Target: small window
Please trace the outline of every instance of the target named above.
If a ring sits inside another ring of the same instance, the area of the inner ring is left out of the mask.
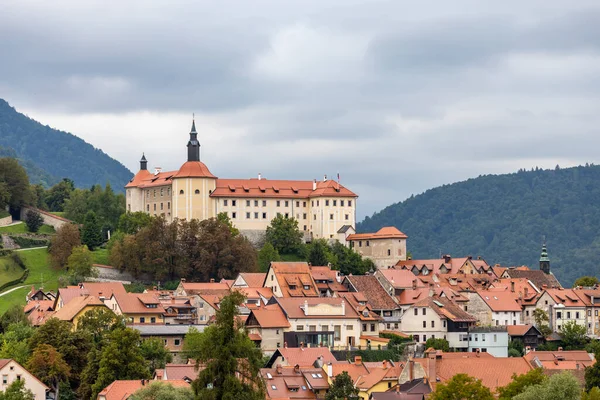
[[[149,322],[153,323],[156,323],[156,318],[155,317],[151,317],[151,321]]]
[[[391,251],[389,248],[387,251],[387,255],[390,256],[391,256]]]
[[[426,328],[426,324],[427,326],[426,322],[427,321],[422,321],[423,328]]]
[[[226,198],[223,202],[224,207],[225,206],[228,206],[228,201]]]
[[[285,201],[284,205],[285,203],[285,207],[288,207],[289,205],[289,201]]]
[[[148,203],[147,208],[148,213],[150,210],[150,206]]]
[[[296,201],[296,207],[300,207],[300,202],[298,201]]]
[[[422,311],[422,315],[426,315],[426,308],[423,308]]]
[[[184,190],[180,190],[179,194],[182,195],[184,194]]]
[[[265,207],[267,206],[267,201],[265,200],[262,201],[262,206]]]
[[[254,218],[257,219],[259,218],[259,213],[257,212],[254,213]]]
[[[304,326],[302,325],[297,325],[296,328],[297,331],[302,331],[304,330]]]
[[[267,213],[263,212],[262,214],[262,218],[265,219],[267,218]]]
[[[337,200],[333,200],[333,206],[337,206]]]
[[[319,205],[319,200],[317,200],[317,208]]]
[[[232,206],[235,207],[237,202],[235,201],[237,200],[232,200]]]
[[[303,219],[306,220],[307,218],[307,214],[305,213],[303,213]]]
[[[276,201],[276,206],[279,207],[280,207],[281,201],[279,200]]]
[[[344,200],[340,200],[340,206],[343,207],[344,207]]]
[[[250,200],[246,200],[246,206],[249,207],[250,205]]]
[[[180,346],[180,339],[175,339],[174,341],[174,345],[176,346]]]
[[[303,203],[303,207],[306,207],[307,206],[307,202],[305,200]]]
[[[334,214],[330,214],[330,220],[333,220],[334,218]]]
[[[232,212],[232,219],[235,219],[237,217],[237,213],[236,212]]]
[[[246,219],[250,219],[250,214],[251,216],[250,212],[247,212],[246,215]]]
[[[259,203],[259,201],[257,200],[254,201],[254,206],[257,207],[258,207]]]
[[[375,330],[375,324],[371,324],[370,326],[370,330],[371,332],[375,332],[376,328]]]
[[[289,213],[285,213],[285,218],[289,218]]]
[[[156,195],[156,190],[153,190],[153,196],[155,199]]]
[[[345,220],[349,220],[349,214],[345,214]]]
[[[153,210],[156,211],[157,209],[156,204],[153,205]]]
[[[435,328],[435,321],[431,321],[431,328]]]
[[[366,243],[366,247],[370,247],[370,241],[367,240]]]
[[[325,200],[325,206],[329,206],[329,200]]]
[[[163,210],[163,203],[160,203],[160,210]]]
[[[196,189],[195,192],[195,194],[200,194],[200,190],[198,189]]]
[[[171,209],[170,204],[170,202],[168,202],[167,205],[167,209],[170,210]]]
[[[140,323],[145,323],[145,317],[140,317]]]

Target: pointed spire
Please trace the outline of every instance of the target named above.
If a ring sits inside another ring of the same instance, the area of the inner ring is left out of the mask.
[[[547,247],[545,241],[544,242],[542,246],[542,250],[539,262],[546,261],[550,261],[548,256]]]
[[[144,152],[140,161],[147,161],[145,157],[145,153]]]
[[[147,170],[147,161],[145,157],[145,155],[143,152],[142,158],[140,160],[140,170]]]
[[[193,117],[192,127],[190,133],[197,133],[195,125],[195,118]]]

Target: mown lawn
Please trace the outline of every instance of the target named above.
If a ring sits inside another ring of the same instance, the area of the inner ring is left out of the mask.
[[[23,273],[23,269],[22,269],[8,256],[0,258],[0,286],[8,282],[12,281],[21,277]],[[0,302],[2,301],[0,297]]]
[[[0,298],[0,315],[1,315],[14,305],[26,305],[26,296],[31,287],[27,286],[22,288],[21,288],[1,297]]]
[[[18,253],[25,263],[30,271],[28,277],[24,283],[29,286],[33,284],[37,287],[43,283],[44,289],[55,291],[58,287],[58,277],[64,274],[64,272],[55,270],[49,266],[47,250],[46,248],[20,251]]]
[[[92,252],[93,260],[93,264],[109,265],[109,254],[108,249],[97,249]]]
[[[0,233],[14,233],[16,234],[29,233],[29,232],[25,223],[21,223],[16,225],[6,226],[0,227]],[[43,225],[37,233],[42,234],[54,234],[55,232],[54,227],[47,225]]]

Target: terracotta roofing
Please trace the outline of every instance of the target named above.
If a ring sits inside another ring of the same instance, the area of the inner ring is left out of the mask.
[[[36,301],[31,301],[25,306],[24,311],[27,315],[27,317],[30,322],[32,326],[37,326],[42,325],[45,321],[51,314],[53,310],[54,300],[34,300]]]
[[[435,360],[437,377],[441,382],[445,382],[454,376],[461,373],[466,374],[481,381],[483,385],[494,391],[499,387],[505,386],[512,381],[512,374],[522,375],[533,369],[525,359],[520,357],[508,358],[484,357],[454,358],[447,357],[445,352],[442,357]],[[427,372],[428,370],[428,363],[434,360],[424,359],[414,359],[421,364]],[[434,381],[434,377],[429,377],[430,380]]]
[[[412,288],[414,283],[418,287],[424,287],[423,283],[420,281],[419,277],[415,276],[410,270],[400,269],[382,269],[376,272],[379,273],[396,289],[401,289]]]
[[[517,268],[508,268],[504,273],[504,275],[507,275],[512,278],[525,278],[529,280],[537,287],[541,290],[545,284],[549,288],[560,288],[562,287],[558,281],[553,274],[547,274],[540,270],[524,270]]]
[[[402,391],[398,392],[392,390],[388,392],[373,392],[370,399],[373,400],[421,400],[425,398],[423,393],[407,393]]]
[[[426,268],[429,273],[444,274],[450,273],[451,274],[457,274],[464,265],[469,261],[472,263],[477,270],[483,270],[487,271],[492,268],[483,259],[479,260],[468,257],[455,258],[448,256],[438,259],[406,260],[397,261],[395,268],[411,270],[422,271]]]
[[[89,295],[99,297],[103,296],[107,298],[110,298],[112,294],[126,293],[126,290],[121,282],[82,282],[83,287]]]
[[[175,174],[172,178],[208,178],[217,179],[217,177],[213,175],[205,164],[200,161],[186,161]]]
[[[575,288],[574,293],[588,306],[593,306],[597,305],[598,300],[600,300],[600,288],[593,289],[589,289]]]
[[[352,286],[357,292],[362,292],[367,299],[367,301],[373,310],[394,310],[400,308],[397,303],[387,292],[381,285],[375,276],[371,275],[367,276],[357,276],[353,275],[344,277]]]
[[[156,295],[148,293],[123,293],[115,294],[114,297],[120,309],[123,314],[164,314],[165,310],[163,306]]]
[[[315,197],[358,197],[356,194],[334,181],[330,180],[324,182],[319,180],[316,184],[316,189],[313,191],[313,181],[273,180],[263,179],[218,179],[216,183],[216,189],[212,192],[211,197],[226,197],[224,198],[239,197],[268,198],[294,198],[303,199]]]
[[[320,319],[324,318],[329,319],[338,319],[359,318],[357,311],[342,298],[305,297],[307,298],[277,298],[276,300],[282,308],[288,319]],[[326,308],[331,308],[332,312],[325,315],[321,312],[317,313],[310,308],[315,306],[319,309]],[[306,315],[304,309],[307,304],[310,311]]]
[[[50,315],[46,318],[55,318],[66,321],[71,321],[82,311],[88,306],[93,307],[106,307],[104,303],[95,296],[80,296],[75,298],[61,308]]]
[[[309,266],[311,274],[319,289],[328,290],[331,292],[344,292],[348,291],[346,287],[341,284],[338,280],[340,278],[339,271],[333,270],[328,266]]]
[[[508,267],[494,266],[493,265],[492,270],[493,272],[496,277],[499,278],[501,277],[507,268]]]
[[[361,321],[382,321],[383,319],[381,316],[371,310],[370,306],[367,303],[367,299],[362,292],[341,292],[337,295],[341,298],[347,300],[346,307],[353,307],[357,313]]]
[[[270,299],[273,295],[272,289],[267,287],[250,287],[246,288],[233,288],[242,293],[248,299],[258,299],[262,297],[267,299]]]
[[[128,183],[125,187],[126,188],[132,187],[136,187],[153,175],[147,170],[139,170],[134,176]]]
[[[279,368],[264,368],[260,370],[261,376],[265,384],[267,393],[266,398],[270,400],[308,400],[317,399],[315,392],[311,389],[316,387],[320,389],[329,389],[329,386],[326,375],[322,369],[312,369],[281,367]]]
[[[195,380],[203,367],[196,368],[196,364],[166,364],[164,370],[164,374],[165,379],[170,380]]]
[[[129,398],[133,394],[144,387],[145,385],[149,385],[158,381],[151,381],[145,380],[143,384],[141,380],[116,380],[101,391],[98,396],[99,399],[114,400],[124,400]],[[191,385],[187,382],[182,380],[169,380],[167,381],[161,381],[161,382],[172,385],[174,387],[188,387]]]
[[[409,237],[396,228],[392,226],[387,226],[389,227],[384,227],[374,233],[359,233],[348,235],[349,236],[345,239],[349,241],[364,240],[390,239],[405,239]]]
[[[276,356],[281,356],[287,365],[293,366],[298,365],[301,367],[312,367],[314,363],[319,357],[323,357],[323,363],[336,362],[335,358],[331,352],[327,347],[293,348],[284,347],[277,349],[272,358],[276,358]]]
[[[356,362],[332,362],[332,373],[334,377],[342,373],[343,372],[347,372],[350,376],[355,384],[361,377],[369,374],[369,370],[362,362],[358,361]]]
[[[309,267],[306,262],[271,262],[270,267],[274,273],[281,290],[281,294],[285,297],[317,297],[319,293],[313,278]]]
[[[187,295],[196,294],[207,293],[211,293],[211,291],[229,291],[229,287],[226,283],[220,282],[199,283],[185,282],[180,282],[181,285]]]
[[[0,369],[4,368],[4,366],[5,366],[13,359],[0,359]]]
[[[531,366],[533,368],[542,367],[545,369],[577,369],[577,363],[581,369],[592,365],[596,362],[594,355],[582,350],[573,350],[571,351],[531,351],[523,357]]]
[[[267,274],[265,273],[240,273],[239,275],[249,287],[253,288],[254,287],[258,288],[263,286]]]
[[[537,334],[541,336],[540,332],[534,326],[530,324],[525,324],[527,325],[510,325],[506,326],[508,334],[511,336],[523,336],[528,333],[531,329],[534,329],[537,333]]]
[[[518,312],[522,311],[522,307],[518,304],[517,299],[518,294],[509,290],[503,289],[498,290],[494,289],[488,290],[478,290],[477,293],[490,308],[493,312],[504,312],[509,311]]]
[[[246,322],[246,326],[254,326],[255,324],[263,328],[279,328],[290,327],[289,322],[278,304],[274,304],[272,305],[268,305],[262,308],[259,308],[251,311]]]
[[[397,299],[400,305],[411,305],[416,303],[429,296],[430,289],[426,287],[414,289],[407,289],[402,291],[400,295],[396,296]]]
[[[395,365],[391,365],[386,363],[386,367],[370,368],[368,374],[362,376],[355,382],[355,386],[360,389],[367,390],[371,388],[377,384],[382,381],[398,381],[402,368],[399,364]]]
[[[413,307],[429,307],[441,317],[456,322],[476,322],[477,318],[468,313],[445,297],[428,297],[414,304]]]
[[[552,298],[557,304],[561,304],[567,307],[585,307],[586,305],[578,295],[574,289],[547,289],[546,291]]]

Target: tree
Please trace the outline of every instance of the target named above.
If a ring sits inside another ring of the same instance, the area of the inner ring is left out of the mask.
[[[127,380],[146,379],[150,378],[150,372],[141,351],[140,346],[141,341],[139,332],[129,328],[120,328],[111,332],[108,338],[109,343],[102,349],[99,364],[98,374],[96,382],[92,386],[93,391],[92,398],[96,398],[99,392],[116,379]]]
[[[82,238],[82,242],[92,251],[96,248],[102,244],[102,237],[101,226],[95,212],[89,210],[86,215],[83,229]]]
[[[600,388],[598,387],[593,387],[586,393],[585,391],[582,395],[581,400],[600,400]]]
[[[29,180],[24,168],[18,163],[16,159],[6,157],[8,158],[0,158],[0,210],[5,209],[7,205],[12,208],[18,208],[27,203],[30,195]]]
[[[431,393],[429,400],[466,400],[470,399],[477,400],[493,400],[494,397],[489,388],[483,386],[480,381],[465,374],[457,374],[445,383],[439,383],[437,386],[435,391]]]
[[[25,380],[17,379],[12,382],[6,389],[4,392],[0,392],[0,400],[35,400],[35,396],[33,394],[29,389],[25,388]]]
[[[345,370],[342,373],[335,376],[329,390],[325,396],[325,400],[343,400],[358,399],[358,394],[359,390],[355,387],[351,377]]]
[[[71,373],[71,369],[62,356],[54,347],[46,344],[40,344],[33,352],[32,356],[27,365],[29,371],[47,385],[53,388],[56,398],[60,400],[59,390],[59,386],[61,382],[67,381]]]
[[[63,180],[50,188],[47,192],[44,200],[47,205],[49,210],[56,212],[60,212],[64,211],[65,202],[69,199],[74,189],[74,183],[71,179],[65,178]]]
[[[267,271],[269,267],[271,262],[280,261],[281,259],[279,254],[270,242],[266,242],[259,252],[258,257],[259,270],[263,272]]]
[[[540,308],[536,308],[533,312],[533,316],[535,321],[536,328],[541,332],[544,337],[548,337],[552,332],[551,328],[549,326],[549,318],[547,312]]]
[[[310,245],[310,249],[308,255],[308,260],[311,265],[316,266],[325,266],[329,264],[331,257],[329,250],[329,246],[326,240],[322,239],[315,239]]]
[[[513,397],[513,400],[560,400],[571,399],[576,400],[581,398],[581,391],[578,380],[568,371],[563,372],[551,376],[540,384],[529,386],[520,394]]]
[[[38,231],[39,229],[43,224],[43,219],[39,212],[33,210],[29,210],[26,214],[25,222],[29,231],[34,233]]]
[[[262,353],[248,337],[246,332],[243,328],[243,323],[238,317],[239,313],[238,306],[243,303],[244,297],[240,292],[236,291],[221,300],[220,307],[216,314],[216,322],[208,327],[198,336],[193,348],[187,347],[188,354],[194,354],[196,363],[205,365],[205,369],[201,371],[192,386],[197,398],[212,400],[228,399],[263,400],[265,395],[259,372],[262,361]]]
[[[172,356],[168,349],[165,346],[163,342],[160,338],[150,338],[143,341],[140,346],[141,353],[145,360],[148,361],[150,371],[153,372],[159,368],[164,368],[166,363],[172,362]]]
[[[512,355],[509,354],[509,357],[521,357],[524,355],[524,351],[525,349],[523,341],[522,341],[518,339],[513,339],[515,340],[510,340],[508,347],[509,351],[513,350]]]
[[[13,359],[24,365],[32,354],[29,346],[29,340],[33,333],[33,328],[28,323],[18,322],[8,326],[4,334],[0,336],[0,359]]]
[[[230,219],[226,212],[222,212],[217,214],[217,220],[224,224],[228,226],[232,236],[237,236],[239,233],[239,229],[233,226],[233,224]]]
[[[335,241],[331,247],[332,260],[333,268],[339,271],[345,275],[353,274],[358,275],[362,275],[371,269],[375,270],[374,264],[370,259],[364,258],[352,249],[342,244],[338,241]]]
[[[123,214],[119,217],[118,227],[118,231],[127,234],[134,234],[138,232],[143,228],[146,227],[152,223],[152,216],[142,211],[136,212],[127,212]]]
[[[68,259],[67,264],[68,275],[66,276],[67,282],[65,283],[73,285],[84,281],[89,278],[98,276],[98,272],[93,266],[93,257],[91,253],[85,245],[84,245],[73,248],[72,252]]]
[[[563,325],[560,334],[561,334],[561,338],[566,350],[578,350],[583,349],[587,341],[586,333],[587,333],[585,326],[577,324],[575,321],[569,321]]]
[[[67,264],[69,256],[71,255],[73,248],[81,245],[80,233],[78,227],[73,224],[65,224],[58,228],[55,235],[52,237],[48,251],[50,256],[50,263],[52,267],[56,269],[63,268]]]
[[[148,386],[134,393],[129,399],[132,400],[194,400],[194,393],[189,388],[181,387],[174,387],[170,384],[163,383],[159,381],[152,383]]]
[[[437,350],[441,350],[445,352],[449,352],[450,350],[449,342],[445,339],[441,338],[431,338],[427,340],[425,344],[425,348],[428,349],[431,347]]]
[[[579,287],[577,286],[586,287],[592,287],[599,284],[600,282],[598,278],[594,276],[583,276],[575,280],[573,287]]]
[[[6,310],[0,317],[0,334],[6,331],[10,325],[18,323],[23,323],[29,325],[30,323],[21,305],[16,304]]]
[[[301,248],[303,235],[299,229],[297,220],[293,218],[286,218],[279,213],[271,222],[266,231],[266,241],[272,244],[279,254],[291,254],[297,252],[300,247]]]
[[[512,375],[512,381],[507,385],[503,387],[499,387],[497,390],[499,394],[499,398],[502,400],[511,400],[515,396],[525,391],[530,386],[541,384],[548,378],[544,374],[542,368],[536,368],[524,374],[519,375],[515,374]]]

